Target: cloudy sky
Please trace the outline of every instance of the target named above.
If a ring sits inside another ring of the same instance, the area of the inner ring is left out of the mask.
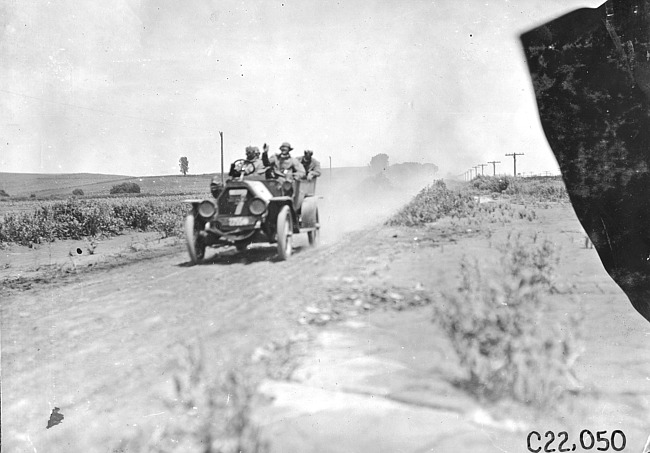
[[[92,172],[137,175],[177,174],[179,156],[188,156],[192,174],[218,171],[219,131],[223,131],[226,162],[242,156],[245,145],[269,143],[276,150],[282,141],[290,141],[297,153],[309,147],[325,163],[331,155],[334,166],[365,166],[373,155],[385,151],[394,163],[407,161],[430,162],[439,165],[442,175],[462,173],[471,166],[495,159],[503,162],[496,170],[512,172],[512,161],[505,153],[524,152],[518,163],[518,172],[559,172],[540,126],[518,34],[579,6],[596,7],[603,1],[547,0],[298,0],[220,1],[122,0],[103,2],[70,0],[29,2],[0,2],[0,127],[1,133],[0,172]]]

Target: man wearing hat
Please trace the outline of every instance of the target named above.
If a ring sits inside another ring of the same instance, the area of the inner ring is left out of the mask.
[[[245,152],[246,156],[246,160],[252,163],[254,168],[253,175],[263,174],[264,170],[264,166],[262,162],[259,158],[259,148],[252,146],[247,146]],[[239,177],[243,169],[242,169],[240,165],[237,169],[234,163],[231,166],[229,173],[229,176],[234,177]]]
[[[299,159],[304,168],[306,173],[306,179],[311,180],[321,175],[321,166],[318,160],[314,159],[312,150],[304,150],[304,156]]]
[[[268,157],[268,147],[265,146],[262,161],[270,167],[271,171],[269,176],[273,178],[280,176],[291,178],[302,178],[305,174],[304,168],[299,160],[291,157],[290,152],[293,149],[288,142],[284,142],[280,147],[280,153]]]

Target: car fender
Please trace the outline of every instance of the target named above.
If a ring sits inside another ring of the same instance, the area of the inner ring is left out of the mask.
[[[274,227],[276,222],[277,218],[279,212],[283,206],[289,206],[292,215],[293,231],[295,233],[300,233],[299,226],[298,217],[293,205],[293,198],[286,196],[281,196],[279,197],[274,197],[269,200],[267,222]]]
[[[317,200],[315,196],[309,196],[304,199],[301,209],[301,214],[302,228],[318,228],[318,209]]]

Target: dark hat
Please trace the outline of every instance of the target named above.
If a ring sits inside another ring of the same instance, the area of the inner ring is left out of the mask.
[[[293,149],[290,144],[291,143],[286,142],[283,142],[281,146],[279,148],[281,151],[284,148],[288,148],[290,151],[293,150]]]
[[[306,156],[310,156],[310,158],[313,154],[313,151],[311,150],[304,150],[304,155]]]

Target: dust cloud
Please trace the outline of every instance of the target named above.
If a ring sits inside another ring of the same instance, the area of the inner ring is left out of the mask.
[[[434,175],[422,172],[406,178],[391,177],[383,174],[372,175],[369,170],[362,168],[349,168],[335,169],[330,177],[327,169],[317,182],[316,194],[319,198],[320,236],[322,244],[333,243],[347,233],[371,227],[384,222],[410,200],[423,188],[434,181]]]

